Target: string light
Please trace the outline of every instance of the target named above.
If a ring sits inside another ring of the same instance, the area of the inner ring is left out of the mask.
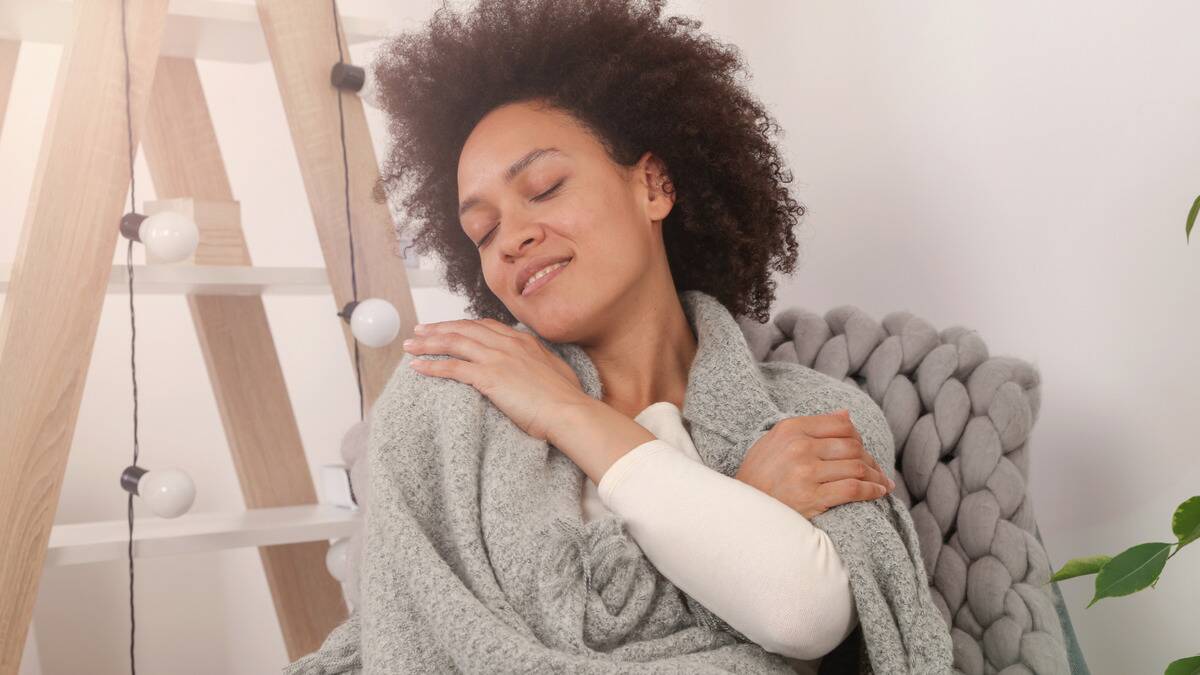
[[[151,471],[138,466],[138,407],[136,365],[136,323],[134,307],[132,251],[134,241],[142,243],[147,249],[147,262],[178,262],[193,256],[199,241],[198,228],[190,218],[169,210],[148,217],[136,212],[135,152],[133,142],[130,71],[127,31],[127,0],[121,0],[122,42],[125,64],[125,86],[130,185],[130,211],[121,218],[120,232],[128,240],[126,264],[129,288],[131,330],[131,375],[133,390],[133,464],[121,472],[120,485],[128,492],[127,511],[129,530],[128,550],[131,633],[130,638],[130,672],[136,675],[133,537],[134,520],[133,496],[140,495],[157,516],[171,518],[184,514],[193,504],[195,495],[194,483],[184,471],[175,468]],[[400,331],[399,312],[386,300],[373,297],[359,302],[349,195],[349,167],[341,89],[359,91],[367,84],[364,97],[373,102],[376,89],[360,68],[345,63],[340,33],[336,0],[331,0],[339,59],[330,78],[338,91],[338,105],[344,176],[344,197],[350,256],[352,300],[337,314],[349,323],[356,339],[354,347],[356,381],[359,394],[360,420],[365,420],[365,404],[362,382],[359,342],[371,347],[382,347],[392,342]],[[326,564],[332,575],[339,580],[345,579],[347,548],[346,539],[334,543],[327,555]]]
[[[374,72],[352,64],[339,63],[334,66],[331,76],[332,82],[336,88],[357,92],[361,100],[375,109],[381,109],[379,87]]]
[[[399,314],[390,302],[375,297],[359,302],[358,297],[354,244],[349,193],[349,170],[342,93],[344,89],[357,90],[363,83],[362,68],[345,63],[339,25],[339,17],[336,0],[331,0],[338,55],[338,62],[332,67],[331,80],[337,94],[342,154],[344,169],[344,192],[345,212],[349,241],[352,294],[352,301],[346,304],[338,315],[351,326],[351,331],[355,338],[354,348],[355,370],[360,403],[360,420],[365,420],[365,411],[360,360],[359,343],[372,347],[382,347],[394,341],[400,330]]]
[[[148,217],[134,212],[124,215],[121,222],[121,232],[130,242],[139,241],[145,245],[148,263],[171,263],[183,261],[194,255],[197,246],[199,235],[197,226],[192,219],[176,211],[165,210]]]
[[[186,512],[194,502],[195,490],[193,482],[186,473],[176,468],[150,471],[138,466],[138,406],[136,364],[136,324],[134,306],[132,252],[134,241],[140,241],[147,246],[148,260],[156,258],[163,262],[174,262],[186,258],[194,252],[198,238],[195,223],[180,215],[157,214],[148,218],[136,212],[136,186],[134,172],[135,151],[133,141],[130,87],[130,68],[126,24],[126,0],[121,1],[121,24],[125,71],[125,88],[130,186],[130,212],[122,216],[120,231],[128,240],[126,265],[128,278],[131,339],[130,361],[133,397],[133,464],[123,471],[120,478],[121,487],[128,492],[127,511],[129,534],[127,553],[129,562],[130,656],[131,673],[136,674],[133,536],[134,526],[133,495],[140,495],[158,516],[172,518]]]
[[[348,551],[348,538],[344,537],[336,540],[330,547],[326,556],[326,565],[332,576],[340,582],[345,582],[347,578],[349,549]]]

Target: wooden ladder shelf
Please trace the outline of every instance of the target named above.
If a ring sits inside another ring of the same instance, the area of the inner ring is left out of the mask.
[[[354,527],[353,512],[319,503],[261,298],[263,292],[331,292],[330,320],[352,298],[337,96],[344,105],[358,296],[390,300],[401,316],[401,336],[387,347],[361,350],[363,389],[368,410],[404,354],[399,344],[417,322],[409,274],[421,285],[433,285],[429,272],[406,268],[394,252],[392,213],[371,195],[380,172],[360,99],[330,85],[330,69],[339,60],[330,0],[257,0],[257,8],[219,0],[169,0],[137,0],[126,3],[133,142],[142,144],[158,200],[138,209],[187,208],[202,233],[193,265],[137,268],[134,292],[180,293],[187,298],[247,509],[243,514],[199,514],[156,525],[140,518],[135,529],[137,555],[162,555],[240,546],[257,546],[290,659],[317,649],[327,634],[348,616],[340,585],[325,569],[329,541]],[[120,0],[10,0],[0,12],[0,122],[4,115],[21,42],[56,41],[64,45],[16,258],[0,271],[6,297],[0,319],[0,644],[0,675],[18,672],[44,566],[109,559],[125,547],[128,533],[105,523],[53,526],[105,293],[127,292],[124,266],[112,265],[121,215],[128,211],[129,167]],[[271,59],[325,263],[324,269],[254,268],[197,69],[196,58],[249,62]],[[340,19],[343,45],[386,37],[366,19]],[[354,337],[342,322],[351,369]]]

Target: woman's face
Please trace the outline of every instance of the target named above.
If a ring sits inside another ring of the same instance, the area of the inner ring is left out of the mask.
[[[488,113],[471,132],[460,155],[457,174],[461,230],[477,246],[486,285],[520,321],[551,342],[576,342],[594,333],[627,301],[635,300],[640,281],[667,266],[660,227],[674,200],[658,190],[664,167],[648,152],[632,169],[612,162],[599,141],[569,114],[531,101],[505,105]],[[567,264],[524,286],[525,279],[561,259]]]

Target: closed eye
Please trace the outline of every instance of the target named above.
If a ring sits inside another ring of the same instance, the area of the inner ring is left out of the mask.
[[[566,179],[564,178],[543,193],[532,198],[532,201],[542,201],[550,196],[560,188],[564,184]],[[480,241],[476,248],[480,248],[490,240],[498,227],[499,227],[499,222],[498,224],[490,230]]]

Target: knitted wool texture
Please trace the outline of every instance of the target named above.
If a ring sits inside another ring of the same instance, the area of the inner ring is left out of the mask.
[[[523,432],[476,389],[454,379],[421,375],[411,369],[405,356],[372,410],[366,453],[370,505],[366,510],[358,605],[316,651],[285,667],[284,673],[509,672],[650,673],[793,673],[782,657],[750,642],[660,574],[628,535],[618,513],[583,523],[581,507],[583,471],[558,449]],[[714,297],[691,289],[678,296],[698,340],[682,410],[703,463],[732,477],[749,447],[782,418],[847,409],[867,448],[884,467],[894,467],[893,432],[881,408],[858,387],[796,362],[755,360],[739,322]],[[952,636],[931,594],[918,532],[903,500],[895,492],[879,499],[842,504],[814,517],[812,523],[826,531],[848,570],[872,673],[954,673]],[[538,340],[572,366],[588,396],[599,399],[604,395],[596,369],[581,347]]]
[[[1052,573],[1047,553],[1038,538],[1027,484],[1029,473],[1029,438],[1040,406],[1040,375],[1032,365],[1020,359],[991,356],[976,332],[955,326],[938,333],[929,323],[906,312],[892,312],[880,324],[854,306],[841,306],[821,316],[801,308],[788,308],[766,324],[738,318],[755,359],[799,363],[865,390],[882,408],[897,447],[900,478],[895,493],[909,508],[918,533],[925,570],[932,583],[931,596],[952,632],[956,669],[970,675],[1031,673],[1054,675],[1070,673],[1064,635],[1048,584]]]

